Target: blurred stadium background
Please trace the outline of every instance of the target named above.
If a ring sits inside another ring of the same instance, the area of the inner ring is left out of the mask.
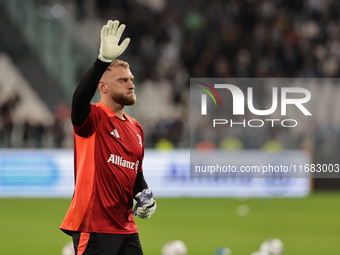
[[[0,0],[0,198],[1,254],[60,254],[63,245],[71,240],[58,229],[68,207],[72,193],[71,177],[73,136],[70,115],[71,98],[76,85],[98,55],[100,28],[109,19],[117,19],[128,26],[123,36],[132,38],[129,47],[121,58],[129,62],[136,79],[137,105],[126,110],[143,125],[145,133],[145,145],[151,158],[161,158],[168,152],[163,168],[167,179],[160,185],[157,213],[149,221],[137,221],[146,254],[160,254],[162,245],[173,239],[181,239],[188,245],[188,254],[213,254],[218,247],[228,246],[236,255],[248,254],[257,250],[263,240],[273,237],[280,238],[286,246],[286,254],[339,254],[339,220],[340,179],[311,179],[300,198],[278,198],[283,194],[268,194],[256,198],[238,197],[240,193],[230,191],[216,195],[217,198],[203,198],[204,194],[195,195],[196,190],[204,193],[210,184],[195,183],[195,189],[188,191],[192,184],[186,174],[190,142],[189,129],[189,79],[193,77],[282,77],[336,78],[340,76],[340,2],[335,0],[307,0],[301,1],[265,0],[190,0],[186,1],[146,0]],[[339,163],[340,141],[340,109],[330,109],[323,114],[323,120],[293,137],[279,129],[254,136],[238,133],[232,134],[240,151],[265,148],[274,142],[284,149],[308,150],[314,163]],[[337,102],[340,95],[340,86],[328,84],[318,89],[324,100]],[[52,188],[58,171],[67,172],[64,187]],[[233,149],[217,139],[210,141],[217,149]],[[48,176],[36,176],[35,169],[48,169]],[[159,162],[149,165],[156,172]],[[31,175],[22,172],[28,165]],[[161,190],[162,186],[169,188],[169,194]],[[219,188],[229,183],[219,183]],[[238,189],[247,189],[241,185]]]

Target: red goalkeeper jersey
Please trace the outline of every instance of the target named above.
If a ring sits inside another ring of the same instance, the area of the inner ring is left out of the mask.
[[[79,126],[74,126],[74,135],[75,189],[71,205],[60,228],[64,231],[69,234],[73,231],[121,234],[128,234],[137,233],[137,228],[133,218],[132,210],[133,196],[133,189],[137,173],[142,171],[142,162],[144,155],[143,139],[144,140],[143,130],[140,124],[128,115],[124,113],[126,120],[119,119],[105,104],[101,102],[91,105],[91,110],[90,114],[83,125]]]

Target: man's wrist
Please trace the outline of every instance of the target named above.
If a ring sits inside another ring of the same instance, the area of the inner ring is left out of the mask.
[[[111,63],[112,61],[112,59],[110,59],[104,58],[100,53],[98,56],[98,59],[102,61],[107,63]]]

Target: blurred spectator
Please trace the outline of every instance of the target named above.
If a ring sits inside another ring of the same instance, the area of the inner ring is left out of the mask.
[[[33,125],[27,121],[24,122],[22,133],[23,131],[23,147],[26,148],[41,148],[45,147],[44,138],[45,132],[46,134],[46,129],[42,123],[37,124]]]
[[[76,19],[79,21],[81,21],[85,19],[86,15],[85,4],[85,0],[75,0],[76,6]]]
[[[210,141],[204,140],[198,143],[197,144],[195,147],[195,149],[202,150],[208,150],[217,149],[216,144]]]
[[[241,141],[238,138],[234,137],[228,136],[222,140],[221,141],[219,144],[219,148],[221,149],[228,150],[241,150],[243,149],[243,145]]]
[[[3,38],[2,27],[2,23],[3,21],[1,17],[0,18],[0,52],[4,51],[3,50]]]
[[[174,146],[168,139],[162,138],[158,140],[155,145],[155,149],[160,150],[170,150],[174,149]]]
[[[152,133],[150,138],[151,138],[153,143],[156,144],[160,141],[165,141],[161,139],[165,139],[170,142],[173,146],[178,147],[184,131],[184,125],[182,121],[178,119],[174,119],[176,120],[159,121],[161,122],[156,123],[156,125],[153,129],[153,133]]]
[[[67,135],[68,131],[67,126],[71,126],[71,114],[70,107],[65,103],[60,103],[57,108],[55,112],[55,115],[54,124],[52,128],[52,131],[54,139],[54,146],[57,148],[69,147],[64,143],[66,143]]]
[[[53,134],[54,138],[54,146],[57,148],[62,148],[63,146],[63,142],[65,138],[65,133],[64,129],[63,120],[57,117],[55,118],[55,122],[52,129]]]
[[[14,96],[7,99],[7,101],[3,102],[0,106],[0,124],[1,122],[0,129],[0,144],[4,147],[12,148],[12,133],[14,126],[13,119],[12,115],[14,110],[18,103],[20,103],[20,98],[16,93]]]
[[[284,149],[283,145],[278,141],[274,139],[270,139],[272,140],[268,140],[262,147],[263,150],[272,151],[279,151]]]

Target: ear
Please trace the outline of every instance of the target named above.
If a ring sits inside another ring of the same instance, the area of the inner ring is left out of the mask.
[[[108,85],[102,81],[101,80],[98,84],[98,87],[99,91],[105,94],[108,92]]]

